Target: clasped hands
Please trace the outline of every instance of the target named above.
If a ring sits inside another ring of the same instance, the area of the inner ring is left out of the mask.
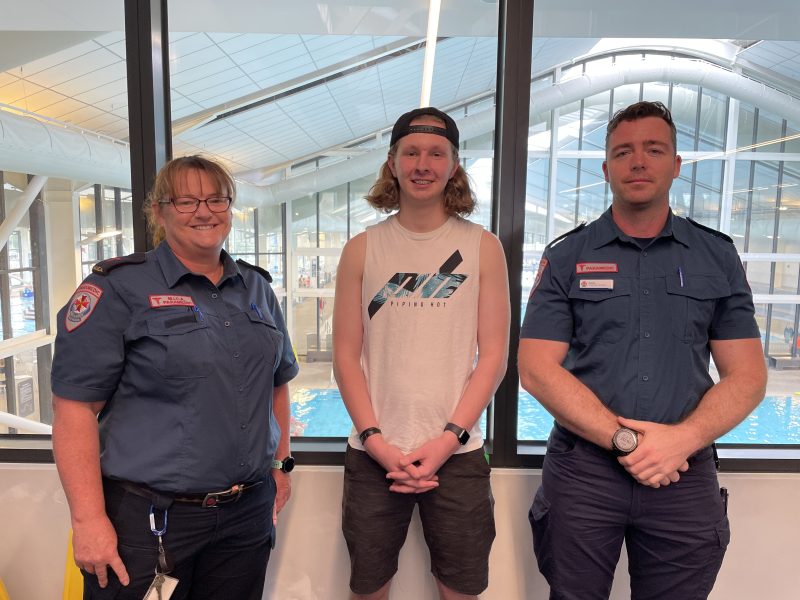
[[[628,455],[619,457],[618,461],[636,481],[645,486],[656,488],[678,482],[681,474],[687,471],[689,467],[687,459],[696,449],[690,432],[680,425],[668,425],[646,421],[641,421],[618,417],[619,425],[638,431],[639,437],[638,448]]]
[[[459,447],[458,439],[450,432],[444,432],[438,437],[431,440],[406,455],[398,448],[388,443],[380,435],[375,435],[368,438],[364,446],[369,455],[381,465],[387,472],[386,478],[391,481],[389,488],[392,492],[412,494],[425,493],[439,486],[437,471]]]

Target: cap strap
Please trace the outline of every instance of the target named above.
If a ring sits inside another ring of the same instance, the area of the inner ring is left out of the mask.
[[[418,133],[423,133],[434,134],[442,136],[448,138],[448,131],[444,128],[428,125],[411,125],[407,127],[406,132],[402,137],[409,134]]]

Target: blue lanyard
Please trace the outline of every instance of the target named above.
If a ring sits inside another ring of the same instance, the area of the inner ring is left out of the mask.
[[[168,511],[166,508],[164,511],[164,521],[162,529],[158,530],[155,526],[154,506],[151,503],[149,513],[149,519],[151,532],[156,536],[159,537],[163,536],[167,532],[168,516]]]

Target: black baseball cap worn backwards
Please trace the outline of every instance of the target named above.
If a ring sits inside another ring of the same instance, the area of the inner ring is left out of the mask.
[[[423,107],[407,112],[399,117],[393,127],[391,136],[390,147],[394,145],[399,139],[413,133],[426,133],[440,135],[446,138],[458,149],[459,143],[459,132],[455,122],[449,115],[433,107]],[[412,121],[418,118],[426,115],[435,117],[442,120],[446,126],[442,127],[430,125],[411,125]]]

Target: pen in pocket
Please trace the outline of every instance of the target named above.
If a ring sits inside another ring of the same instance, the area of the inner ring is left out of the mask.
[[[198,306],[194,304],[193,309],[193,310],[196,314],[198,321],[203,322],[204,320],[204,316],[202,312]]]
[[[679,283],[681,288],[685,287],[684,286],[684,276],[682,267],[678,267],[677,269],[677,273],[679,277]]]
[[[259,318],[263,320],[264,316],[259,308],[256,303],[251,303],[250,307],[256,314]]]

